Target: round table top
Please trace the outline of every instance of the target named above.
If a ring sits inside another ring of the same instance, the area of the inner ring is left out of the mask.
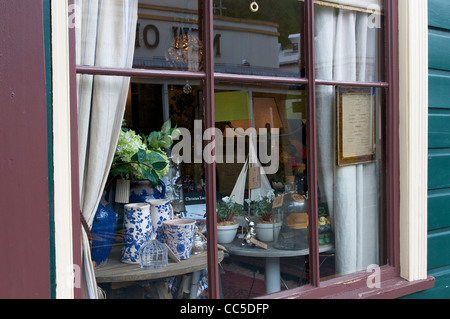
[[[309,249],[297,250],[286,250],[278,249],[273,247],[273,243],[267,243],[267,249],[262,248],[257,246],[252,247],[247,245],[242,246],[241,244],[244,240],[237,238],[230,244],[221,244],[230,252],[228,253],[240,256],[255,257],[266,257],[270,258],[281,257],[288,257],[309,255]],[[328,244],[319,246],[319,253],[329,251],[334,248],[334,244]]]

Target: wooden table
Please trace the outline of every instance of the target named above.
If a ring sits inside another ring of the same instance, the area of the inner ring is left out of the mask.
[[[176,262],[169,259],[169,263],[166,267],[158,269],[144,269],[140,268],[139,264],[127,264],[120,261],[121,253],[121,245],[113,247],[106,265],[100,268],[95,269],[95,275],[98,283],[112,283],[139,282],[146,281],[150,282],[150,290],[161,298],[171,298],[165,291],[165,278],[192,273],[194,274],[192,284],[196,286],[198,284],[199,276],[200,271],[207,268],[207,253],[203,252],[196,255],[192,254],[190,258]],[[223,251],[219,250],[218,253],[219,258],[218,262],[222,261],[224,257]]]

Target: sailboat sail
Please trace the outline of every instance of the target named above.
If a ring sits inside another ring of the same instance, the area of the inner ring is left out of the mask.
[[[253,189],[249,189],[249,197],[251,201],[259,200],[263,196],[267,196],[268,193],[273,190],[267,177],[265,173],[264,168],[259,161],[256,154],[256,149],[254,145],[254,139],[252,135],[250,135],[249,156],[244,165],[241,171],[236,183],[230,196],[233,201],[242,205],[243,205],[244,201],[245,186],[249,167],[259,167],[260,177],[260,187]]]
[[[248,168],[248,160],[247,160],[244,165],[241,171],[236,183],[230,196],[230,199],[235,202],[240,204],[243,205],[244,201],[244,197],[245,189],[246,179]]]

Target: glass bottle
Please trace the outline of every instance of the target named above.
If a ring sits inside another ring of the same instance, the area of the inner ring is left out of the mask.
[[[192,254],[194,254],[194,255],[202,253],[204,250],[205,252],[206,243],[205,239],[204,239],[199,230],[197,226],[196,227],[195,233],[193,241]]]
[[[181,173],[179,161],[178,157],[170,157],[170,166],[169,171],[167,175],[168,179],[168,182],[166,186],[166,196],[170,201],[174,211],[174,215],[179,215],[185,212],[185,207],[183,191],[181,177]]]
[[[281,221],[281,225],[278,231],[274,226],[274,248],[288,250],[297,250],[306,249],[309,247],[308,240],[308,228],[309,222],[307,200],[301,195],[297,194],[295,179],[292,175],[286,178],[285,192],[276,198],[273,205],[273,212],[275,215],[277,221]]]

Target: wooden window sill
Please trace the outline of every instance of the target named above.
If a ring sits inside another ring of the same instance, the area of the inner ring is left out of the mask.
[[[370,288],[368,284],[375,284],[369,276],[373,274],[363,273],[359,273],[322,282],[320,287],[305,286],[261,297],[260,299],[395,299],[434,287],[435,280],[431,275],[423,280],[409,281],[404,279],[397,275],[393,267],[386,266],[381,268],[379,288],[375,287]]]

